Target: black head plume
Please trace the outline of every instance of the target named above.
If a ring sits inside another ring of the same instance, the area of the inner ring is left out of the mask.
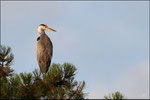
[[[48,25],[42,24],[38,25],[41,26],[46,26]]]

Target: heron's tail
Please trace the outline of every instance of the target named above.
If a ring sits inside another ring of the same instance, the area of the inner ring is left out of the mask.
[[[47,73],[51,64],[51,60],[49,60],[46,65],[47,65],[46,68],[45,74],[46,73]]]

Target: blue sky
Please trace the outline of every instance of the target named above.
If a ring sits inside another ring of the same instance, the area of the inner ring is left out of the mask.
[[[57,31],[56,33],[50,32],[48,31],[46,32],[53,42],[54,48],[52,63],[58,63],[63,64],[64,62],[68,62],[73,64],[78,68],[76,79],[79,81],[85,80],[86,84],[85,90],[88,94],[87,98],[102,98],[106,95],[113,92],[117,91],[121,92],[129,98],[149,98],[149,84],[148,86],[149,80],[149,35],[149,1],[129,1],[104,1],[77,1],[79,2],[71,1],[26,1],[12,1],[1,1],[1,43],[12,47],[12,51],[15,55],[15,59],[14,63],[12,67],[15,69],[16,73],[25,72],[32,72],[35,68],[39,68],[36,59],[36,39],[39,35],[37,32],[38,25],[42,24],[46,24]]]

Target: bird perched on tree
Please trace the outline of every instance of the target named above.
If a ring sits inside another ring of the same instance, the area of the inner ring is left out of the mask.
[[[42,73],[47,73],[48,70],[51,63],[51,61],[53,54],[53,45],[49,37],[46,35],[45,30],[52,31],[56,32],[56,30],[50,28],[46,25],[44,24],[40,24],[38,28],[38,32],[40,35],[37,39],[37,44],[36,48],[37,56],[37,61],[39,65],[40,69]]]

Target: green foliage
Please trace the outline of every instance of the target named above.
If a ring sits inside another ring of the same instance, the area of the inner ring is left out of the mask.
[[[4,66],[10,66],[11,65],[14,58],[13,54],[11,53],[9,52],[11,52],[11,48],[9,47],[4,46],[0,45],[0,66],[4,67]],[[3,66],[1,65],[5,65]]]
[[[84,94],[82,91],[85,85],[85,82],[79,82],[79,85],[74,79],[74,73],[76,69],[74,66],[68,63],[66,63],[62,65],[58,64],[52,64],[52,65],[48,73],[43,75],[36,69],[33,71],[33,75],[32,73],[25,73],[15,74],[15,75],[10,77],[10,79],[8,79],[8,84],[3,85],[2,90],[5,86],[7,90],[5,90],[7,95],[7,96],[1,96],[4,98],[22,98],[20,99],[28,98],[32,98],[36,99],[41,98],[60,99],[70,99],[74,98],[75,99],[77,98],[82,99],[84,98]],[[66,69],[69,70],[73,70],[68,73],[67,75]],[[11,94],[8,96],[8,90]],[[65,64],[65,68],[64,66]],[[1,82],[2,84],[2,81]]]
[[[77,70],[75,66],[69,63],[67,63],[61,64],[63,65],[53,63],[50,68],[47,74],[41,74],[41,72],[40,71],[36,69],[31,73],[26,73],[14,74],[12,69],[8,66],[10,66],[12,62],[14,57],[12,53],[9,52],[11,52],[11,48],[10,47],[0,46],[0,87],[1,85],[0,92],[0,99],[42,99],[40,98],[49,99],[84,99],[85,97],[85,93],[83,93],[84,85],[85,87],[85,82],[79,82],[75,81],[75,74],[76,70]]]
[[[0,99],[6,97],[6,98],[10,96],[11,94],[10,88],[9,88],[10,86],[9,81],[8,81],[11,76],[13,75],[13,71],[9,66],[12,64],[13,60],[14,57],[12,53],[9,52],[11,52],[11,48],[9,47],[4,46],[0,45],[0,86],[1,86],[0,90],[1,94],[0,95]]]
[[[109,96],[104,96],[105,99],[110,100],[112,99],[119,100],[125,99],[125,96],[119,92],[117,90],[117,92],[107,95]]]
[[[75,66],[69,63],[65,63],[61,65],[62,64],[57,64],[53,63],[50,68],[47,74],[42,74],[40,70],[36,69],[31,73],[25,73],[15,74],[13,69],[10,68],[11,63],[12,64],[14,57],[12,53],[11,52],[11,48],[9,47],[1,46],[0,44],[0,99],[84,99],[86,94],[83,91],[83,90],[85,86],[85,82],[77,82],[75,79],[76,72],[77,70]],[[115,99],[119,100],[121,99],[125,99],[125,97],[119,92],[115,92],[108,96],[104,96],[105,99]]]

